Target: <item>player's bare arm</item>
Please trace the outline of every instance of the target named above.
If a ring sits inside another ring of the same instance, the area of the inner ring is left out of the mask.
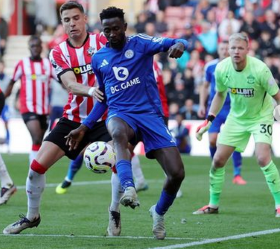
[[[14,80],[10,80],[9,84],[6,89],[5,94],[4,92],[5,98],[6,98],[11,95],[12,91],[15,81]]]
[[[102,101],[104,99],[103,94],[104,93],[97,88],[99,87],[93,87],[85,86],[81,84],[77,83],[76,77],[74,73],[72,71],[68,71],[63,74],[62,74],[60,78],[63,84],[66,88],[68,91],[75,95],[78,95],[92,97],[96,98],[98,101]]]
[[[198,115],[200,118],[204,118],[206,114],[206,106],[205,106],[207,98],[208,98],[209,92],[209,82],[206,81],[205,80],[200,88],[199,103]]]
[[[216,92],[216,93],[211,104],[210,110],[209,111],[209,115],[210,113],[213,114],[215,116],[219,113],[225,101],[227,95],[227,91],[222,91],[224,92]]]

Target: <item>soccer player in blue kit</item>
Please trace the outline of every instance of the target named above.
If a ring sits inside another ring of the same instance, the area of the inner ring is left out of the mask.
[[[205,106],[206,101],[208,97],[207,110],[209,110],[211,104],[216,92],[216,84],[215,75],[214,75],[217,64],[222,60],[229,56],[228,49],[228,41],[222,41],[218,47],[218,52],[219,58],[213,60],[206,64],[204,69],[205,73],[205,80],[201,88],[200,95],[200,103],[198,113],[198,117],[204,118],[207,112]],[[225,122],[230,110],[230,98],[228,93],[225,102],[220,112],[217,116],[213,121],[211,126],[208,131],[209,135],[210,151],[211,158],[213,158],[217,148],[216,144],[218,135],[220,131],[221,127]],[[242,157],[240,152],[234,151],[232,155],[233,164],[234,168],[234,177],[232,183],[239,185],[243,185],[247,183],[241,176]],[[210,94],[209,91],[209,85],[210,87]]]
[[[184,166],[175,141],[167,127],[164,123],[161,103],[153,71],[153,55],[160,52],[168,52],[170,58],[180,58],[187,46],[187,41],[180,39],[160,38],[152,37],[142,34],[127,37],[125,33],[127,28],[127,24],[124,19],[124,10],[114,7],[110,7],[99,13],[104,33],[108,41],[105,47],[95,54],[92,59],[92,67],[99,83],[99,89],[105,93],[96,104],[90,114],[78,128],[70,132],[67,137],[67,142],[71,149],[75,149],[87,130],[92,128],[101,115],[108,109],[107,128],[112,138],[117,159],[116,168],[124,193],[120,201],[122,205],[134,208],[139,205],[132,174],[128,143],[134,144],[141,140],[145,146],[146,157],[157,160],[167,176],[158,202],[150,208],[150,214],[153,219],[153,234],[156,239],[164,239],[166,235],[164,223],[164,215],[172,204],[183,180],[185,175]]]

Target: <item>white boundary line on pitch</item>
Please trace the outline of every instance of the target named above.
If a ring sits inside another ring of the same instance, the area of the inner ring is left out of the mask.
[[[79,238],[95,238],[114,239],[150,239],[155,240],[155,238],[153,237],[135,236],[104,236],[86,235],[64,235],[40,234],[12,234],[10,235],[0,234],[0,236],[3,236],[13,238],[32,237],[57,237],[74,238],[72,239]],[[167,237],[166,240],[195,240],[195,238],[185,238],[171,237]]]
[[[236,235],[225,237],[220,238],[208,239],[200,241],[192,242],[183,244],[171,245],[163,247],[154,247],[148,249],[171,249],[184,248],[198,245],[202,245],[214,243],[231,240],[235,240],[250,237],[255,236],[266,235],[280,232],[280,229],[270,229],[272,230],[267,230],[256,232],[249,233]]]

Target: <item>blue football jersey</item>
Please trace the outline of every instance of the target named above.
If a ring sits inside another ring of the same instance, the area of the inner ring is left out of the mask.
[[[206,64],[205,69],[205,80],[210,83],[210,91],[208,101],[208,110],[215,95],[216,91],[216,86],[215,73],[215,69],[218,63],[219,63],[219,59],[214,59]],[[227,110],[228,112],[230,108],[230,98],[228,93],[224,104],[220,112],[222,113]]]
[[[109,107],[109,115],[115,112],[115,111],[125,113],[139,113],[150,112],[162,115],[162,109],[157,86],[153,70],[153,55],[160,52],[166,51],[180,39],[160,38],[151,37],[144,34],[140,34],[128,37],[124,48],[120,50],[110,48],[108,44],[96,53],[94,55],[92,59],[92,68],[97,77],[100,88],[104,89],[107,100],[107,104]]]

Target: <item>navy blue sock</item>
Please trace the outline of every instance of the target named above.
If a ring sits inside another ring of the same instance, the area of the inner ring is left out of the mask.
[[[241,173],[242,158],[241,153],[234,151],[232,155],[234,170],[234,176],[242,174]]]
[[[132,171],[131,162],[127,160],[120,160],[116,165],[117,174],[120,180],[122,188],[125,189],[128,187],[135,187],[133,179]]]
[[[68,178],[71,182],[74,178],[74,177],[81,167],[83,162],[83,155],[79,154],[75,160],[71,160],[70,164],[69,165],[67,175],[67,180]]]
[[[209,147],[211,158],[213,159],[215,153],[217,148],[216,146],[214,147],[209,146],[211,147]]]
[[[162,190],[162,192],[159,201],[158,201],[155,209],[156,211],[159,215],[163,215],[167,212],[169,208],[173,203],[176,197],[176,194],[174,195],[167,194],[165,190]]]

